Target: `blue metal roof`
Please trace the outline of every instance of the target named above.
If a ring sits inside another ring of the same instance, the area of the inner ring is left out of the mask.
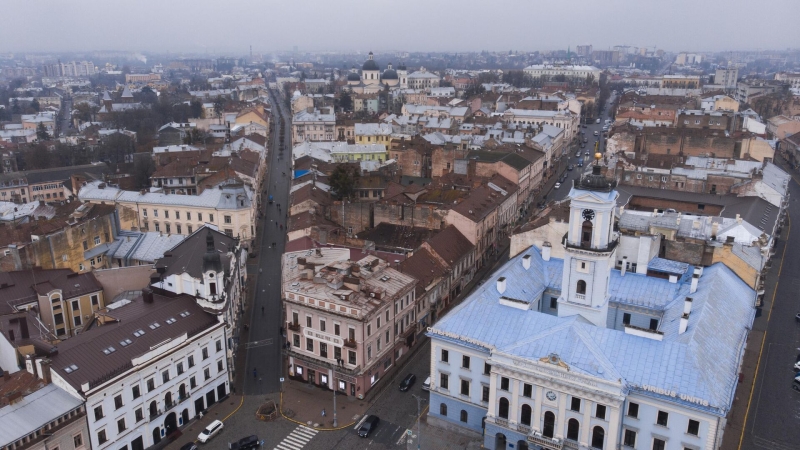
[[[500,296],[529,300],[538,299],[546,288],[560,290],[561,259],[542,260],[538,249],[532,247],[505,264],[463,302],[433,326],[434,330],[463,336],[490,349],[533,361],[555,352],[574,371],[608,380],[623,380],[623,385],[644,395],[661,398],[724,416],[730,408],[738,378],[738,368],[747,334],[754,317],[754,292],[727,267],[719,263],[705,269],[695,293],[689,294],[690,283],[670,283],[666,280],[633,274],[621,276],[617,270],[612,270],[610,296],[618,301],[659,305],[664,311],[661,329],[664,340],[658,341],[590,324],[576,316],[561,318],[531,310],[527,311],[499,304]],[[707,401],[708,407],[645,390],[646,385]],[[687,294],[694,299],[686,333],[679,334],[679,324]],[[503,294],[498,293],[496,284],[499,277],[506,277],[507,288]],[[521,260],[531,254],[530,268],[525,270]],[[431,334],[433,339],[442,339],[441,335]]]
[[[650,270],[679,276],[683,276],[689,269],[690,265],[686,263],[670,260],[658,257],[654,257],[648,264],[648,270]]]

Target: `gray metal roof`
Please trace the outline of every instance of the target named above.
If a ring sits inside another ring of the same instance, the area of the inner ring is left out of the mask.
[[[4,447],[26,436],[82,405],[82,401],[53,384],[49,384],[44,387],[26,396],[19,402],[0,408],[0,447]]]

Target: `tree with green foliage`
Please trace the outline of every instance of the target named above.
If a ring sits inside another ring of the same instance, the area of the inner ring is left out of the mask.
[[[350,199],[354,199],[360,176],[358,166],[347,164],[339,164],[333,171],[329,179],[330,191],[336,200]]]
[[[45,123],[40,122],[37,126],[36,132],[37,138],[40,141],[50,140],[50,135],[47,130],[47,129],[44,124]]]
[[[347,112],[352,111],[353,107],[353,101],[351,96],[349,92],[345,91],[340,96],[338,99],[338,107]]]

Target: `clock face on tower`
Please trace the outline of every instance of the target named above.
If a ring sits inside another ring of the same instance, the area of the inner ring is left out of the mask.
[[[583,219],[587,221],[591,221],[593,220],[595,216],[595,212],[590,209],[586,209],[582,211],[582,215]]]
[[[555,401],[555,400],[557,397],[557,395],[552,391],[548,391],[546,394],[546,398],[551,401]]]

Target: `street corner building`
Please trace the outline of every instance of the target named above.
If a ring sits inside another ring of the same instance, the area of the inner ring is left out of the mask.
[[[727,415],[732,406],[746,340],[755,315],[756,292],[721,262],[704,268],[651,256],[647,271],[628,271],[619,254],[619,233],[614,227],[617,194],[614,182],[604,177],[596,165],[593,172],[576,181],[570,193],[569,228],[562,241],[530,247],[509,260],[466,300],[427,331],[431,339],[431,376],[429,424],[473,432],[488,449],[670,449],[717,449],[721,445]],[[563,247],[563,260],[550,256],[555,246]]]
[[[288,373],[290,377],[333,390],[345,395],[362,398],[405,359],[419,334],[423,332],[430,307],[417,301],[415,293],[416,279],[390,267],[388,262],[371,255],[356,261],[350,261],[351,250],[344,248],[320,248],[312,250],[286,253],[283,257],[282,293],[289,346]]]
[[[82,333],[58,344],[48,359],[33,361],[34,365],[44,379],[52,379],[52,384],[85,406],[89,434],[86,449],[123,448],[138,450],[151,447],[176,432],[199,414],[228,395],[230,391],[226,354],[225,323],[203,309],[195,298],[186,294],[160,295],[146,288],[138,298],[119,301],[98,312]]]

